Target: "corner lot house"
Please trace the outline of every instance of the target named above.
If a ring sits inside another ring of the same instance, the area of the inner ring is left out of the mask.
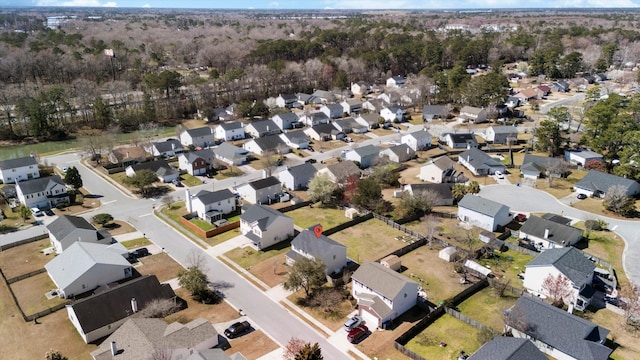
[[[406,134],[401,137],[401,143],[406,144],[414,151],[424,150],[428,150],[432,145],[432,135],[425,129],[420,129],[420,130],[409,132],[411,133]]]
[[[256,249],[261,250],[293,237],[294,233],[294,228],[293,219],[276,210],[264,205],[252,205],[243,212],[240,217],[240,229],[242,234],[252,241],[252,244]]]
[[[507,225],[512,219],[509,208],[505,205],[471,194],[466,194],[458,204],[458,219],[491,232],[495,231],[500,227]]]
[[[307,189],[310,180],[314,177],[317,172],[317,170],[313,164],[309,163],[305,163],[291,167],[288,167],[282,171],[278,173],[278,178],[281,183],[285,187],[290,190],[298,190]]]
[[[106,245],[110,245],[112,241],[112,237],[106,230],[106,229],[99,231],[85,219],[81,217],[69,215],[62,215],[46,226],[49,233],[50,242],[57,254],[61,253],[73,244],[77,242],[85,242]]]
[[[257,180],[239,186],[235,189],[243,199],[253,204],[258,204],[276,202],[280,201],[276,195],[282,193],[282,185],[278,179],[274,176],[270,176],[265,178]]]
[[[150,155],[143,146],[122,146],[114,149],[110,151],[107,157],[112,164],[116,164],[120,166],[125,168],[131,165],[146,161]]]
[[[203,148],[214,145],[215,143],[214,129],[210,127],[206,126],[202,127],[184,130],[180,135],[180,142],[186,147],[191,145],[196,148],[199,147]]]
[[[187,360],[200,351],[206,351],[218,345],[218,333],[210,322],[203,318],[198,318],[185,324],[175,323],[167,324],[163,319],[147,318],[130,318],[124,324],[104,341],[97,350],[91,352],[92,360],[136,360],[157,358],[159,353],[164,355],[163,359],[183,359]],[[193,357],[193,359],[206,359],[202,357]],[[215,359],[225,359],[217,357]]]
[[[335,241],[324,235],[316,236],[313,230],[314,226],[301,231],[291,242],[291,250],[286,255],[286,261],[287,265],[292,266],[299,257],[322,260],[326,267],[325,274],[339,273],[347,264],[347,250],[345,246]]]
[[[486,153],[476,148],[472,148],[460,154],[459,153],[458,162],[469,170],[475,175],[491,175],[498,171],[504,173],[506,169],[506,166],[496,159],[491,157]]]
[[[545,250],[525,266],[525,271],[523,285],[527,291],[535,295],[545,298],[549,296],[549,291],[543,284],[548,277],[555,278],[561,276],[568,279],[568,291],[570,295],[562,299],[566,305],[574,304],[576,310],[583,311],[590,302],[594,291],[591,287],[594,275],[595,263],[589,259],[578,249],[571,247]]]
[[[213,192],[205,190],[201,190],[195,195],[191,196],[189,189],[185,189],[185,195],[186,199],[185,204],[188,213],[196,213],[200,219],[208,221],[212,223],[217,220],[221,219],[223,215],[231,213],[236,210],[236,197],[230,190],[226,189],[220,190]]]
[[[537,249],[542,250],[550,249],[560,247],[566,247],[576,245],[582,238],[583,230],[571,226],[547,219],[535,216],[531,216],[520,229],[519,237],[530,241]]]
[[[69,203],[69,197],[67,192],[67,188],[62,179],[57,174],[53,176],[22,181],[18,182],[16,186],[16,193],[20,202],[29,208],[34,208],[47,209],[52,208],[61,203]]]
[[[556,359],[579,360],[589,359],[596,360],[607,360],[613,350],[604,345],[609,331],[584,319],[573,315],[561,309],[555,307],[539,299],[522,295],[510,311],[507,320],[507,329],[515,338],[529,338],[540,351]]]
[[[423,181],[428,181],[434,183],[442,183],[455,182],[455,162],[445,154],[444,156],[433,159],[421,167],[418,177]]]
[[[121,284],[117,284],[112,287],[105,285],[105,289],[89,297],[84,298],[66,306],[67,312],[70,320],[86,344],[92,342],[113,333],[130,317],[146,307],[152,300],[166,300],[175,301],[176,295],[169,284],[160,284],[155,275],[145,275]]]
[[[486,343],[470,357],[467,360],[548,360],[548,358],[529,340],[525,338],[518,338],[503,336],[498,336]]]
[[[517,140],[518,133],[516,128],[512,126],[491,126],[486,129],[485,136],[486,140],[495,144],[506,144],[510,141],[513,145]]]
[[[46,264],[45,268],[58,289],[59,297],[64,298],[71,298],[77,295],[91,291],[99,286],[118,281],[132,276],[132,265],[124,258],[128,253],[127,249],[119,243],[111,245],[105,245],[83,242],[75,242],[59,255]]]
[[[606,173],[595,170],[590,170],[584,178],[574,184],[574,189],[577,193],[589,196],[604,197],[609,189],[610,188],[617,185],[622,186],[626,191],[627,196],[634,196],[640,194],[640,183],[632,179],[629,179]]]
[[[208,169],[212,167],[215,155],[211,149],[203,149],[201,150],[193,151],[186,153],[181,154],[178,158],[178,162],[180,170],[185,170],[189,174],[193,176],[204,175],[207,173]]]
[[[138,172],[144,170],[149,170],[156,174],[159,181],[166,183],[173,182],[179,178],[179,172],[172,167],[164,160],[156,160],[132,165],[126,168],[125,172],[128,177],[132,177]]]
[[[31,156],[30,156],[0,161],[0,182],[5,184],[14,183],[21,181],[40,177],[37,160]]]
[[[367,326],[372,330],[380,327],[384,328],[388,322],[395,319],[413,307],[417,303],[418,291],[418,284],[393,270],[375,262],[365,262],[352,274],[352,296],[357,300],[359,315],[364,319]]]

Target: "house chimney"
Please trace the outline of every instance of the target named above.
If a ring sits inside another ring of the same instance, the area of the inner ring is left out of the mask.
[[[548,239],[549,237],[549,231],[550,231],[547,227],[544,232],[544,239]]]
[[[191,195],[189,189],[187,189],[189,188],[185,189],[185,205],[188,212],[189,213],[193,212],[192,208]]]
[[[118,352],[115,340],[110,343],[111,352],[114,357],[116,356]]]
[[[133,313],[139,312],[138,311],[138,307],[137,300],[135,298],[131,298],[131,306]]]

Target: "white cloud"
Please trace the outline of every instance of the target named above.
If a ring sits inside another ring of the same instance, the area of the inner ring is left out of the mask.
[[[274,1],[269,3],[269,7],[279,7],[280,4],[278,3],[280,2]]]
[[[147,3],[147,4],[142,5],[142,8],[151,8],[151,5]]]
[[[106,7],[116,7],[118,6],[116,2],[111,1],[106,3],[105,3],[101,6]]]

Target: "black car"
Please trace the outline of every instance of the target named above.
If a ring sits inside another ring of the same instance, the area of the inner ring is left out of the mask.
[[[581,193],[577,195],[577,198],[581,200],[584,199],[588,198],[587,197],[587,196],[588,195],[584,194]]]
[[[129,258],[131,259],[135,259],[147,256],[151,255],[150,254],[147,248],[145,247],[137,249],[129,253]]]
[[[238,322],[234,323],[228,328],[224,331],[225,335],[229,338],[234,338],[243,334],[247,332],[251,329],[251,326],[249,322],[245,321],[241,322]]]
[[[305,161],[307,163],[312,163],[312,164],[317,162],[317,160],[312,158]]]
[[[54,216],[55,214],[52,210],[48,209],[43,211],[45,212],[44,213],[48,216]]]

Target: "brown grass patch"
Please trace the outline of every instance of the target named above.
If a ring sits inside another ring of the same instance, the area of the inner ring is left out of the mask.
[[[5,275],[8,279],[34,271],[43,268],[46,263],[53,259],[54,255],[44,255],[41,251],[46,248],[50,247],[50,243],[49,238],[25,244],[0,252],[0,267]]]
[[[416,307],[400,317],[397,321],[398,325],[391,330],[379,330],[375,331],[356,346],[360,350],[371,358],[377,357],[378,359],[401,360],[406,360],[410,358],[396,350],[393,345],[394,340],[399,336],[405,332],[412,326],[416,324],[420,319],[426,315],[423,311]]]
[[[250,273],[255,276],[270,287],[273,287],[283,282],[288,271],[288,268],[285,262],[285,254],[278,254],[278,255],[251,266]]]
[[[261,330],[256,330],[237,338],[229,340],[231,347],[224,352],[230,355],[240,351],[246,359],[256,359],[269,353],[279,348],[279,346]]]
[[[353,311],[353,304],[348,299],[344,299],[339,303],[333,305],[331,309],[332,313],[324,312],[320,307],[314,306],[309,306],[305,305],[306,299],[305,292],[301,289],[300,290],[289,295],[288,298],[291,302],[295,304],[301,309],[319,321],[328,328],[334,331],[339,330],[347,319],[347,315]]]
[[[139,259],[139,260],[142,265],[134,267],[141,275],[155,275],[161,283],[177,277],[179,271],[184,268],[174,260],[166,253],[160,253]]]
[[[625,322],[623,317],[607,310],[603,309],[595,313],[585,313],[584,316],[591,321],[601,326],[610,330],[609,338],[614,340],[614,341],[618,346],[611,355],[611,359],[620,360],[633,360],[638,358],[638,354],[640,354],[640,343],[638,340],[638,333],[631,331],[629,331],[624,322]]]
[[[136,228],[124,221],[120,220],[113,220],[107,227],[109,233],[113,236],[125,234],[130,233],[136,231]]]
[[[187,302],[187,308],[170,315],[165,318],[165,322],[169,323],[177,321],[184,324],[200,317],[204,318],[213,323],[218,323],[227,322],[236,319],[238,316],[238,311],[232,307],[225,301],[223,301],[217,304],[203,304],[193,300],[189,292],[185,288],[180,288],[175,291],[176,295]]]
[[[47,309],[65,302],[66,300],[55,297],[50,300],[46,298],[45,293],[54,289],[56,289],[56,286],[50,278],[47,272],[45,272],[11,284],[11,287],[24,313],[27,315],[33,314]]]

